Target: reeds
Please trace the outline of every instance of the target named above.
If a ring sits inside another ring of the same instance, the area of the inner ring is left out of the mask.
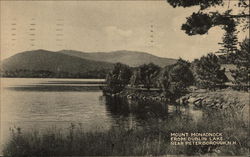
[[[121,127],[112,127],[109,131],[97,130],[90,132],[86,132],[82,126],[77,124],[78,125],[72,123],[68,129],[64,130],[54,127],[52,127],[46,131],[43,132],[35,131],[22,132],[20,128],[11,130],[11,138],[5,146],[3,152],[6,157],[11,156],[9,157],[50,156],[119,156],[164,155],[168,154],[177,155],[183,154],[188,155],[198,155],[216,153],[216,155],[246,155],[249,151],[249,142],[248,128],[238,121],[236,122],[228,123],[225,117],[217,116],[213,115],[214,119],[209,119],[210,115],[206,117],[206,115],[203,120],[199,122],[191,122],[193,121],[183,119],[183,117],[177,117],[163,121],[155,119],[148,120],[150,125],[142,127],[136,127],[128,129]],[[232,140],[237,140],[237,145],[225,146],[178,146],[170,145],[170,133],[174,132],[222,132],[225,137]]]

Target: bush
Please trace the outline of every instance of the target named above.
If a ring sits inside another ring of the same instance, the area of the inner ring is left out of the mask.
[[[160,79],[161,89],[162,87],[165,94],[166,95],[170,95],[173,97],[178,97],[186,93],[186,88],[191,85],[193,84],[193,75],[190,69],[190,63],[181,59],[179,59],[176,64],[165,67],[160,77]]]
[[[129,83],[132,72],[130,67],[126,65],[120,63],[116,63],[114,66],[114,67],[110,73],[108,74],[106,78],[107,86],[105,90],[110,93],[117,93],[123,90],[128,83]]]
[[[199,60],[195,60],[192,64],[192,68],[195,79],[195,83],[198,87],[208,89],[216,89],[217,86],[221,86],[225,83],[227,79],[225,75],[225,71],[224,69],[222,70],[220,65],[219,60],[217,56],[211,53],[206,56],[201,57]]]

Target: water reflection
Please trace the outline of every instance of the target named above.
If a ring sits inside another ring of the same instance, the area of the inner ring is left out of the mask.
[[[16,91],[25,91],[38,92],[42,91],[49,92],[58,92],[77,91],[100,91],[100,87],[105,85],[104,84],[104,80],[102,79],[55,79],[35,78],[1,78],[2,83],[5,89]]]
[[[21,86],[11,87],[7,87],[7,89],[17,91],[29,91],[33,92],[38,91],[42,91],[53,92],[60,91],[60,92],[64,91],[68,92],[66,91],[99,91],[101,85],[72,85],[68,84],[50,85],[46,85],[42,84],[44,85],[31,85]]]
[[[102,92],[99,88],[98,80],[86,80],[90,83],[88,85],[85,80],[70,80],[62,79],[58,80],[50,79],[1,79],[3,85],[1,89],[1,141],[3,145],[8,140],[9,128],[15,126],[22,128],[23,132],[35,129],[42,131],[55,126],[63,130],[67,130],[71,123],[81,124],[81,128],[90,133],[94,133],[97,130],[108,134],[118,128],[122,130],[142,130],[142,136],[160,135],[160,131],[165,137],[166,145],[169,145],[169,141],[168,136],[170,132],[222,132],[229,137],[234,135],[233,133],[241,132],[240,138],[244,139],[245,135],[248,131],[239,120],[231,115],[225,115],[220,112],[201,110],[190,104],[186,106],[180,106],[176,104],[149,101],[131,100],[119,98],[115,98],[103,96]]]
[[[152,124],[153,121],[153,123],[173,121],[173,119],[179,118],[182,121],[189,121],[193,123],[196,123],[202,119],[203,113],[201,110],[197,109],[193,106],[182,106],[174,105],[166,103],[158,102],[147,101],[135,100],[129,100],[120,98],[104,97],[103,96],[103,101],[105,101],[107,111],[115,122],[114,123],[115,125],[119,127],[130,128],[143,126],[144,127],[149,127],[152,125],[158,125],[156,124]]]

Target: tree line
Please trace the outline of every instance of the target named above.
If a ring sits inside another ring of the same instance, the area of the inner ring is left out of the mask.
[[[144,88],[148,90],[152,88],[157,88],[161,90],[164,95],[179,96],[184,95],[187,91],[188,87],[193,86],[204,89],[213,90],[220,88],[226,87],[224,83],[230,81],[238,87],[249,87],[249,79],[250,73],[249,68],[250,60],[249,43],[249,39],[245,39],[240,45],[240,49],[238,50],[231,56],[234,61],[233,66],[234,64],[237,68],[230,71],[234,80],[229,80],[225,73],[226,69],[221,66],[224,62],[223,57],[212,53],[207,54],[207,55],[195,60],[191,63],[187,61],[180,58],[175,64],[167,66],[162,68],[157,65],[152,63],[146,64],[136,67],[130,67],[124,64],[118,63],[115,64],[113,69],[109,72],[106,78],[107,86],[105,91],[111,93],[119,93],[127,87],[141,89],[139,88]]]
[[[55,72],[47,70],[39,70],[21,69],[16,69],[14,70],[2,70],[1,73],[1,77],[10,77],[29,78],[103,78],[101,79],[105,78],[108,72],[108,70],[96,70],[78,73],[73,73],[62,71]]]

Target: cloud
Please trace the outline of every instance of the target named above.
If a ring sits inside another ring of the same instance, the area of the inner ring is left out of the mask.
[[[127,37],[131,36],[133,32],[131,31],[133,30],[124,30],[119,28],[115,26],[109,26],[104,28],[106,33],[111,36],[114,36]]]

